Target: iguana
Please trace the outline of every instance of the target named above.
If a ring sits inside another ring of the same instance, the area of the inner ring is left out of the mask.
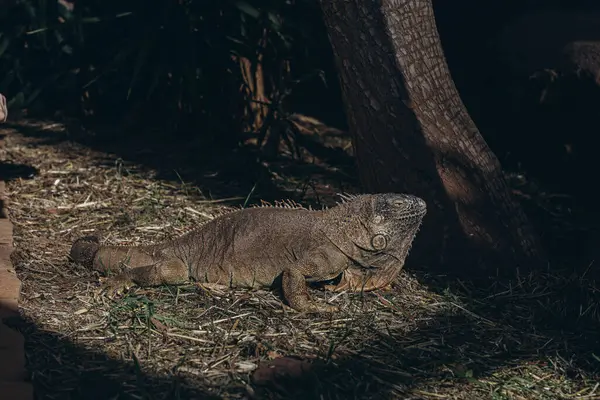
[[[150,286],[165,284],[181,284],[194,280],[200,283],[217,284],[233,287],[265,288],[280,285],[285,299],[290,306],[298,311],[315,312],[335,311],[337,307],[316,305],[309,297],[306,282],[319,282],[331,280],[343,274],[340,282],[335,286],[328,286],[329,290],[372,290],[388,284],[402,268],[410,247],[426,212],[426,203],[418,197],[404,194],[365,194],[343,196],[342,201],[334,207],[321,210],[308,209],[292,204],[277,207],[263,206],[241,209],[221,215],[177,238],[159,244],[143,246],[102,246],[96,236],[81,237],[73,243],[70,254],[72,260],[104,273],[117,273],[107,281],[109,288],[119,291],[131,285]],[[360,283],[363,275],[357,271],[363,269],[373,270],[373,275],[365,274],[364,285]]]

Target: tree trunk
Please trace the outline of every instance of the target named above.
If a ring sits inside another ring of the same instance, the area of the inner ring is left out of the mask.
[[[407,192],[423,197],[429,205],[422,231],[414,244],[421,260],[425,253],[445,258],[426,261],[467,268],[475,261],[487,266],[498,266],[494,261],[508,262],[523,266],[544,259],[540,243],[520,206],[508,188],[499,162],[480,134],[462,102],[449,72],[437,31],[431,0],[320,0],[341,81],[342,93],[358,164],[361,182],[367,192]]]

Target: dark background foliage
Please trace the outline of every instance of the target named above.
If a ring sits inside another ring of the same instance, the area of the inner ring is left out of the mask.
[[[177,137],[197,152],[223,155],[241,147],[259,149],[259,157],[277,155],[280,141],[294,135],[285,122],[290,113],[307,114],[344,130],[345,118],[332,55],[317,0],[173,1],[91,1],[3,0],[0,15],[0,91],[9,98],[11,116],[41,116],[77,121],[87,126],[106,126],[94,131],[108,140],[143,140],[146,144],[156,139]],[[588,189],[595,176],[598,117],[595,111],[600,100],[598,85],[590,74],[560,72],[560,65],[549,64],[528,72],[515,68],[514,55],[502,53],[498,38],[510,23],[531,12],[592,13],[599,7],[591,1],[509,1],[485,3],[469,0],[434,2],[438,28],[451,71],[465,104],[488,142],[511,174],[512,185],[524,193],[536,192],[536,202],[530,205],[530,212],[546,218],[548,210],[569,216],[567,226],[562,222],[552,240],[577,242],[595,235],[595,202]],[[529,32],[541,32],[540,48],[552,48],[554,39],[532,24]],[[568,18],[553,30],[558,32],[578,30]],[[508,53],[515,52],[519,41],[508,44]],[[600,39],[600,28],[597,37],[573,37],[578,40]]]

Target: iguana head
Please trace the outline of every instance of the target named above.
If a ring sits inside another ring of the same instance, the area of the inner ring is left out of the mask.
[[[423,219],[426,213],[426,202],[413,195],[388,193],[382,194],[351,196],[344,197],[345,202],[332,210],[332,215],[338,230],[336,235],[335,228],[330,236],[335,237],[339,240],[351,240],[355,246],[361,249],[360,259],[353,259],[356,265],[349,267],[345,274],[345,281],[341,283],[340,290],[373,290],[386,287],[395,280],[404,265],[406,257]]]
[[[402,253],[407,252],[421,224],[423,218],[426,213],[426,204],[424,200],[412,195],[404,194],[387,193],[383,194],[362,195],[348,197],[340,210],[343,215],[343,229],[346,237],[353,241],[356,246],[367,252],[387,252]]]
[[[426,205],[425,201],[415,196],[406,194],[395,194],[391,193],[387,194],[374,195],[372,199],[372,211],[368,213],[372,216],[366,220],[368,229],[371,234],[371,246],[373,250],[383,250],[387,249],[391,246],[399,246],[408,240],[407,246],[409,246],[417,232],[424,216],[426,213]]]

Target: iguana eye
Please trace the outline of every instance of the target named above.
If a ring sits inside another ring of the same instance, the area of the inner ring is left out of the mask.
[[[372,237],[371,243],[372,247],[376,250],[381,250],[387,247],[387,240],[385,236],[381,234],[378,234]]]
[[[401,208],[403,208],[407,206],[407,202],[404,200],[397,200],[393,202],[394,206]]]

